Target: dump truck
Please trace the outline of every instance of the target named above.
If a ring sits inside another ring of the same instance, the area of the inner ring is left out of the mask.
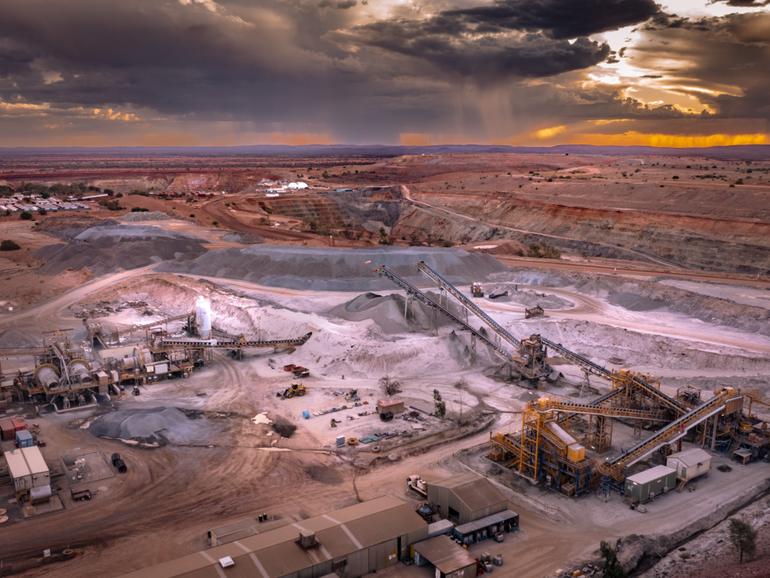
[[[413,490],[425,497],[427,497],[427,483],[419,474],[413,474],[408,477],[406,482],[407,488]]]
[[[476,298],[480,298],[484,297],[484,294],[483,289],[481,283],[477,282],[473,282],[471,285],[471,295]]]
[[[309,369],[303,366],[292,364],[288,364],[283,367],[284,371],[292,373],[295,377],[300,378],[305,378],[310,376]]]

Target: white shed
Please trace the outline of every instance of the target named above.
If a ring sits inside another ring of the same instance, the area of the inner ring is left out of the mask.
[[[709,453],[700,448],[692,448],[677,453],[671,454],[667,459],[667,466],[676,469],[678,479],[688,481],[707,473],[710,469],[711,465],[712,457]]]

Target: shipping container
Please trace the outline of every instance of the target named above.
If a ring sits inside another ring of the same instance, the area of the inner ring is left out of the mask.
[[[625,479],[625,495],[629,497],[633,503],[644,503],[662,494],[675,488],[677,481],[677,474],[675,469],[665,466],[660,465],[640,472]]]
[[[15,425],[11,419],[7,417],[7,419],[0,420],[0,438],[4,441],[11,441],[15,439],[15,435],[16,429]]]
[[[18,448],[29,447],[34,446],[34,440],[32,434],[27,430],[20,430],[16,432],[15,436],[16,440],[16,445]]]

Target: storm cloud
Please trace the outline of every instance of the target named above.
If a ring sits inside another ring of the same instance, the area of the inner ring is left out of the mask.
[[[397,142],[403,133],[423,133],[445,138],[480,141],[523,138],[538,127],[566,124],[581,130],[595,121],[654,123],[691,117],[767,118],[767,12],[698,18],[670,14],[651,0],[424,0],[412,3],[340,0],[67,0],[3,0],[0,4],[0,144],[95,143],[239,143],[288,138],[354,142]],[[635,26],[631,42],[615,46],[605,34]],[[679,94],[696,101],[691,110],[676,101]],[[636,76],[623,75],[630,64]]]

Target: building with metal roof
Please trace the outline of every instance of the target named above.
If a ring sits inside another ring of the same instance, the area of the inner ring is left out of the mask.
[[[464,548],[445,535],[441,535],[418,543],[414,545],[418,565],[427,562],[436,569],[435,576],[439,578],[475,578],[477,574],[477,563],[475,558]]]
[[[470,472],[453,476],[428,484],[428,500],[436,509],[439,514],[456,524],[464,524],[504,510],[508,508],[508,502],[500,491],[487,479]]]
[[[338,571],[348,577],[356,577],[380,570],[409,558],[411,545],[427,536],[428,524],[404,501],[391,497],[382,497],[251,536],[128,574],[129,578],[168,578],[173,577],[198,578],[315,578]]]
[[[696,447],[674,453],[667,457],[666,465],[677,470],[677,479],[688,481],[705,474],[710,470],[712,457],[709,453],[701,448]]]

